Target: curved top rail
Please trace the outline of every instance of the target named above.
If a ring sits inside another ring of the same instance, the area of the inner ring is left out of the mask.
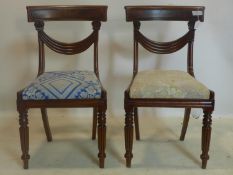
[[[27,10],[28,22],[43,21],[106,21],[107,19],[107,6],[26,6]]]
[[[190,20],[198,21],[198,20],[202,22],[204,21],[204,15],[205,7],[203,6],[125,6],[126,14],[126,21],[142,21],[159,20],[178,21],[192,21]]]

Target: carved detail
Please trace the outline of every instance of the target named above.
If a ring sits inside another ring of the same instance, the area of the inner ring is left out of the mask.
[[[128,127],[133,127],[133,111],[127,111],[125,117],[125,126]]]
[[[141,25],[142,24],[138,21],[134,21],[133,23],[134,27],[135,30],[139,30]]]
[[[21,113],[20,114],[19,119],[19,123],[21,127],[27,127],[28,123],[28,116],[26,111]]]
[[[27,110],[23,110],[25,111],[20,111],[19,119],[20,129],[19,127],[20,135],[21,146],[22,154],[21,159],[23,160],[24,164],[24,169],[27,169],[28,167],[28,161],[30,158],[30,156],[28,152],[29,152],[29,129],[27,125],[28,125],[28,119]]]
[[[212,121],[211,117],[212,119],[211,113],[212,115],[212,110],[206,110],[204,109],[203,127],[202,128],[202,153],[200,157],[202,160],[202,168],[205,169],[207,164],[207,162],[209,158],[208,152],[209,150],[211,135],[211,127]]]
[[[137,41],[146,49],[151,52],[159,54],[167,54],[175,52],[179,50],[184,47],[187,43],[191,41],[192,36],[192,32],[190,31],[185,34],[185,35],[178,39],[174,41],[168,42],[156,42],[151,40],[144,36],[141,32],[137,31],[135,33],[136,41]]]
[[[99,166],[100,168],[104,168],[104,160],[106,156],[105,150],[106,144],[106,116],[105,111],[101,110],[99,110],[98,115],[98,145],[99,151],[98,155],[99,159]]]
[[[101,26],[101,22],[99,21],[93,21],[92,24],[93,30],[99,30]]]
[[[102,112],[102,111],[98,113],[98,127],[106,127],[106,116],[105,112]]]
[[[36,21],[34,24],[35,27],[37,31],[43,31],[44,29],[44,22],[42,21]]]
[[[211,113],[207,111],[204,111],[203,125],[206,127],[210,128],[212,124],[212,117],[211,119],[212,116],[211,115],[212,111]]]
[[[125,120],[125,147],[126,151],[125,155],[126,161],[126,165],[127,167],[131,167],[131,161],[133,157],[132,151],[133,143],[133,108],[126,108],[125,111],[126,111]]]
[[[89,36],[81,41],[73,43],[66,43],[60,42],[56,40],[55,40],[47,35],[44,31],[39,31],[39,37],[46,45],[47,46],[52,50],[59,53],[69,55],[77,54],[82,52],[86,50],[96,41],[97,37],[97,32],[93,31]]]
[[[188,26],[189,30],[195,30],[195,27],[194,29],[196,21],[192,20],[188,22]]]

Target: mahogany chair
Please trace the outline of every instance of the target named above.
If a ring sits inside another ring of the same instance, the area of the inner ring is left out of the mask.
[[[133,125],[135,122],[136,139],[140,140],[137,107],[162,107],[185,108],[184,120],[180,140],[184,140],[189,120],[191,108],[202,108],[204,113],[202,132],[202,152],[201,156],[202,162],[202,169],[206,168],[207,162],[209,158],[208,154],[211,134],[211,124],[212,122],[211,115],[214,109],[214,92],[209,89],[195,79],[193,68],[193,47],[195,31],[195,24],[197,21],[204,22],[204,13],[205,7],[195,6],[126,6],[126,21],[133,22],[134,28],[134,54],[133,77],[131,82],[125,93],[124,106],[126,114],[125,121],[125,147],[126,151],[125,155],[127,168],[131,166],[131,160],[133,156],[132,152],[133,142]],[[188,50],[187,59],[187,72],[172,70],[156,70],[138,71],[138,44],[150,52],[158,54],[170,54],[179,50],[187,45]],[[167,42],[157,42],[149,39],[140,32],[140,21],[152,21],[154,20],[169,21],[188,21],[188,32],[183,36],[175,41]]]
[[[48,141],[52,141],[52,137],[47,116],[47,108],[63,108],[90,107],[94,109],[93,120],[92,139],[95,139],[98,119],[98,129],[99,167],[104,168],[106,137],[106,119],[105,115],[107,107],[107,101],[106,92],[102,86],[99,78],[98,61],[98,36],[101,23],[107,20],[107,6],[28,6],[27,8],[28,22],[33,22],[38,33],[39,55],[39,66],[37,78],[27,87],[17,93],[17,109],[19,113],[20,135],[22,154],[22,159],[24,164],[24,168],[28,169],[29,151],[29,141],[28,110],[31,108],[40,108],[41,110],[44,127],[47,138]],[[44,45],[58,53],[66,55],[73,55],[83,52],[93,45],[94,51],[94,71],[63,71],[45,72],[45,58]],[[79,42],[71,43],[66,43],[55,40],[46,34],[44,30],[44,21],[92,21],[93,32],[87,37]]]

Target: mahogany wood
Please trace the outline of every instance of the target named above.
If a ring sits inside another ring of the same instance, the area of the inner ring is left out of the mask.
[[[92,45],[94,45],[94,72],[99,80],[98,59],[98,36],[101,24],[101,21],[107,21],[107,6],[27,6],[28,22],[33,22],[38,33],[39,57],[38,76],[44,73],[45,69],[45,56],[44,45],[56,52],[67,55],[80,53],[86,50]],[[92,138],[95,137],[95,131],[97,127],[97,112],[98,114],[98,129],[99,167],[104,168],[106,138],[106,119],[105,115],[107,107],[107,95],[105,89],[101,87],[101,99],[83,99],[81,100],[77,99],[69,100],[71,99],[47,100],[23,100],[22,95],[23,89],[17,93],[17,109],[19,113],[20,135],[22,154],[22,159],[24,164],[24,168],[28,169],[29,151],[29,138],[28,117],[27,113],[30,108],[41,108],[42,117],[46,135],[48,141],[52,141],[52,137],[48,121],[47,112],[46,108],[74,108],[79,107],[92,108],[94,109],[93,120],[93,133]],[[86,38],[81,41],[73,43],[65,43],[56,40],[47,35],[44,31],[44,21],[92,21],[93,32]]]
[[[99,151],[98,155],[99,159],[99,166],[100,168],[104,168],[104,160],[106,156],[105,150],[106,144],[106,115],[105,115],[107,107],[105,106],[106,107],[98,108],[98,145]]]
[[[126,114],[125,117],[125,147],[126,151],[125,155],[126,161],[126,166],[129,167],[131,166],[131,160],[133,156],[132,152],[133,138],[133,121],[135,121],[135,129],[137,137],[139,138],[139,129],[138,120],[133,120],[133,109],[140,107],[164,107],[181,108],[185,108],[184,121],[180,139],[183,140],[187,129],[189,118],[191,108],[202,108],[204,112],[203,126],[202,133],[202,152],[201,156],[202,162],[202,168],[206,168],[207,161],[209,157],[208,155],[210,139],[211,127],[211,114],[214,109],[215,98],[214,97],[214,92],[210,90],[210,95],[209,99],[167,99],[135,98],[130,98],[130,88],[138,71],[138,44],[142,45],[143,47],[151,52],[159,54],[169,54],[178,51],[186,45],[188,45],[187,60],[187,71],[190,75],[194,77],[193,64],[193,45],[195,33],[195,29],[194,27],[196,22],[199,21],[204,22],[204,13],[205,7],[197,6],[125,6],[126,14],[126,21],[133,22],[134,30],[134,53],[133,76],[131,81],[128,87],[125,92],[124,99],[124,106]],[[141,21],[153,21],[151,20],[182,21],[188,21],[188,32],[180,38],[174,41],[168,42],[158,42],[151,40],[145,36],[139,31],[140,29]]]
[[[179,21],[188,21],[195,20],[193,21],[200,20],[202,23],[204,20],[204,13],[205,7],[201,6],[126,6],[125,8],[127,12],[126,17],[126,21],[143,21],[160,20]],[[197,12],[197,15],[193,16],[193,12]]]
[[[187,33],[182,37],[174,41],[170,42],[163,42],[165,43],[157,42],[153,41],[144,36],[140,31],[136,30],[135,32],[135,36],[136,42],[140,43],[144,48],[151,52],[159,54],[167,54],[175,52],[179,50],[185,46],[186,44],[192,40],[192,36],[193,32],[190,31]]]
[[[47,141],[50,141],[48,142],[52,141],[52,136],[49,124],[47,113],[47,109],[45,108],[41,108],[41,111],[43,123],[45,131],[47,137]]]
[[[203,110],[204,114],[203,120],[202,135],[202,153],[200,157],[201,157],[202,161],[202,168],[205,169],[207,165],[207,162],[209,158],[208,152],[209,150],[210,141],[211,137],[211,131],[212,117],[211,115],[213,111],[212,109],[205,109]]]
[[[21,158],[24,162],[24,166],[23,164],[24,169],[27,169],[28,167],[28,160],[30,159],[29,150],[29,133],[28,120],[28,116],[27,112],[28,113],[27,109],[20,109],[18,110],[20,115],[19,116],[19,120],[20,128],[19,128],[21,144],[21,149],[23,154],[22,154]]]
[[[85,6],[78,5],[80,6],[27,6],[28,20],[28,22],[43,21],[106,21],[107,19],[107,6],[94,6],[88,5],[90,6],[84,5]]]
[[[140,140],[140,135],[139,127],[139,123],[138,119],[139,121],[138,116],[138,108],[134,108],[134,116],[135,130],[135,134],[136,140]]]
[[[93,108],[93,120],[92,135],[92,140],[95,140],[96,138],[97,123],[97,121],[98,109],[97,108]]]
[[[125,147],[126,151],[125,155],[126,161],[126,165],[127,167],[131,167],[131,161],[133,157],[132,151],[133,143],[133,107],[125,104],[125,112],[126,110],[125,119],[125,125],[124,129],[125,137]]]
[[[180,139],[182,142],[184,140],[187,129],[190,116],[191,108],[185,108],[185,111],[184,116],[182,129]]]

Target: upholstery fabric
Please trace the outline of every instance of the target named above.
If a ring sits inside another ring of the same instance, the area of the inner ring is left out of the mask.
[[[189,99],[209,99],[210,92],[209,92],[208,88],[191,76],[191,75],[186,72],[175,70],[149,70],[145,71],[142,71],[137,73],[136,77],[135,77],[130,89],[130,97],[133,98],[168,98]]]
[[[58,99],[97,99],[101,98],[101,86],[100,82],[93,71],[55,71],[53,72],[46,72],[41,75],[35,80],[27,87],[23,90],[22,97],[25,100],[37,100]]]

